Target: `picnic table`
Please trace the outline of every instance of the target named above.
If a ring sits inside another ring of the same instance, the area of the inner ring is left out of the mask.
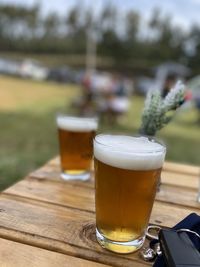
[[[95,233],[94,181],[94,178],[87,182],[75,181],[68,182],[61,180],[60,175],[59,158],[55,158],[39,169],[31,173],[22,180],[1,193],[0,198],[0,266],[9,267],[66,267],[104,267],[108,266],[125,267],[139,267],[152,266],[152,263],[144,262],[140,257],[138,252],[124,255],[115,254],[104,249],[96,242]],[[166,227],[171,227],[192,212],[199,213],[200,204],[196,201],[200,174],[200,168],[195,166],[175,164],[176,163],[165,162],[162,174],[162,183],[160,192],[157,194],[152,213],[150,223]]]

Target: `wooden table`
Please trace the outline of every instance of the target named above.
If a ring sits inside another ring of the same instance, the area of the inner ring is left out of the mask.
[[[137,253],[125,255],[120,255],[112,253],[101,248],[97,243],[95,237],[94,187],[94,181],[84,182],[65,182],[60,179],[59,172],[59,160],[57,158],[47,163],[46,165],[30,174],[26,178],[3,192],[0,197],[0,266],[7,267],[66,267],[81,267],[85,266],[90,267],[117,266],[144,267],[152,264],[144,262]],[[200,176],[200,168],[196,167],[171,163],[165,163],[162,175],[162,183],[161,190],[156,199],[150,221],[153,224],[169,227],[173,226],[179,221],[192,212],[199,213],[200,204],[196,202],[197,195],[198,179]]]

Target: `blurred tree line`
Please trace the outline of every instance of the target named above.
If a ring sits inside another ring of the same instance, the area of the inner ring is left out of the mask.
[[[139,68],[145,66],[149,67],[164,61],[169,60],[179,61],[192,67],[196,72],[200,71],[200,27],[197,25],[192,26],[190,30],[186,31],[172,23],[172,18],[169,16],[163,16],[161,11],[158,9],[153,10],[149,22],[144,26],[143,16],[132,9],[123,14],[114,5],[105,5],[97,16],[92,9],[86,9],[81,5],[72,7],[64,17],[54,12],[42,17],[40,6],[27,7],[6,5],[0,5],[0,51],[14,51],[18,52],[72,54],[81,55],[85,54],[88,34],[92,33],[96,41],[98,56],[110,58],[117,66],[136,66]]]

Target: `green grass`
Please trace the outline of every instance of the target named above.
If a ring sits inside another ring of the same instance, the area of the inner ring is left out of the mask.
[[[42,82],[36,82],[14,78],[9,78],[0,76],[0,97],[1,101],[0,110],[0,123],[1,127],[0,134],[0,190],[8,186],[43,164],[58,153],[57,134],[55,122],[55,116],[58,111],[69,111],[71,101],[80,94],[80,88],[72,85],[60,85],[52,83]],[[167,145],[167,159],[173,161],[200,165],[200,126],[196,125],[197,115],[194,109],[180,111],[174,121],[159,133],[158,137],[162,139]],[[140,118],[144,99],[134,95],[131,100],[131,107],[127,116],[122,117],[119,122],[115,127],[108,125],[100,125],[99,131],[114,132],[130,134],[136,134],[140,124]]]
[[[72,85],[69,86],[43,82],[35,82],[27,80],[22,80],[14,78],[9,78],[0,76],[0,100],[1,98],[0,112],[0,189],[2,189],[26,175],[27,173],[43,164],[49,159],[58,153],[57,144],[57,135],[55,123],[55,117],[57,112],[62,111],[68,111],[71,99],[73,99],[78,93],[80,89]]]

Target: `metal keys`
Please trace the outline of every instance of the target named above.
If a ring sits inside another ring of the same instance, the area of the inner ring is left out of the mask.
[[[146,248],[142,248],[141,253],[140,251],[140,256],[141,256],[143,260],[148,261],[154,261],[155,257],[156,259],[156,254],[153,249],[152,249],[148,247]]]
[[[200,239],[200,235],[196,232],[189,230],[191,229],[168,230],[161,229],[159,226],[149,226],[147,230],[146,236],[151,240],[150,247],[143,248],[140,253],[141,258],[146,261],[150,261],[150,262],[155,260],[157,256],[163,255],[163,259],[167,266],[173,267],[182,266],[183,262],[184,265],[189,267],[194,266],[200,266],[200,255],[198,251],[190,239],[188,234],[196,235],[195,236]]]
[[[154,225],[149,225],[147,228],[146,236],[151,240],[153,240],[153,239],[158,241],[159,239],[158,234],[159,236],[159,233],[162,228],[160,226]]]
[[[157,243],[152,247],[154,248],[146,247],[145,247],[141,250],[140,255],[141,256],[143,260],[148,261],[154,261],[158,255],[159,257],[162,253],[161,248],[160,250],[160,245],[161,244]]]
[[[141,256],[143,260],[148,261],[154,261],[157,256],[162,254],[161,249],[160,251],[160,246],[159,242],[157,242],[151,247],[145,247],[141,250],[140,255]],[[149,226],[148,225],[146,236],[151,240],[159,241],[158,235],[162,227],[151,225]]]

